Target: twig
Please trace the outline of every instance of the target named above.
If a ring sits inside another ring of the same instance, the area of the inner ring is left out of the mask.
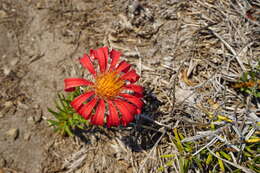
[[[138,171],[138,173],[140,173],[144,167],[144,165],[145,165],[147,161],[150,157],[154,150],[158,145],[162,138],[166,133],[166,130],[164,129],[163,133],[158,140],[157,140],[155,144],[151,150],[148,155],[143,162],[143,163],[140,167]]]
[[[207,28],[210,29],[210,30],[219,40],[223,42],[223,43],[235,57],[243,71],[247,71],[246,70],[245,66],[244,66],[242,61],[241,61],[239,56],[238,56],[236,52],[223,38],[210,27]]]
[[[219,140],[215,137],[216,138],[214,138],[207,144],[199,149],[199,150],[192,154],[192,156],[195,156],[196,155],[206,148],[214,144]]]
[[[166,128],[170,129],[172,128],[168,125],[163,124],[157,121],[152,119],[147,116],[143,115],[145,114],[140,114],[140,118],[141,117],[156,124],[160,126],[162,126]]]

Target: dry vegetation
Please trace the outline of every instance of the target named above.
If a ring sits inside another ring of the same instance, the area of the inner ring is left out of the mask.
[[[85,130],[75,130],[76,136],[70,139],[66,138],[56,137],[48,151],[45,167],[41,172],[139,172],[181,172],[260,172],[259,129],[260,101],[251,89],[247,94],[239,89],[253,88],[255,93],[259,93],[260,64],[260,2],[256,0],[159,0],[139,1],[135,0],[103,1],[98,2],[87,0],[76,1],[68,0],[59,1],[48,1],[30,2],[33,8],[41,12],[45,11],[49,14],[44,18],[47,32],[57,34],[58,39],[69,45],[73,45],[73,50],[60,60],[55,66],[62,68],[65,77],[76,75],[82,75],[83,71],[73,59],[86,49],[95,48],[105,45],[123,52],[123,58],[135,65],[141,77],[141,83],[145,88],[145,106],[142,114],[137,117],[135,122],[126,128],[114,128],[110,129],[93,127],[89,127]],[[247,81],[240,81],[241,76],[250,70],[256,77]],[[51,116],[46,114],[47,119]]]

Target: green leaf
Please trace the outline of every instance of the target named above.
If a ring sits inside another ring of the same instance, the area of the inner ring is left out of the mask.
[[[173,164],[173,160],[169,160],[171,161],[166,162],[166,166],[172,166]]]
[[[49,108],[47,108],[50,113],[54,115],[56,119],[59,119],[60,118],[60,114],[56,112]]]
[[[171,161],[166,162],[165,166],[169,167],[173,165],[173,160],[169,160]],[[165,167],[164,169],[164,166],[161,166],[156,170],[161,172],[164,171]]]
[[[250,145],[252,146],[246,146],[245,148],[248,152],[253,154],[254,153],[256,152],[250,148],[254,146],[255,145]]]
[[[203,166],[202,165],[204,161],[199,158],[195,157],[193,157],[193,159],[196,163],[199,168],[202,169],[203,169]]]
[[[168,154],[166,155],[162,155],[159,157],[164,158],[171,158],[177,156],[174,154]]]
[[[84,129],[84,127],[80,125],[77,125],[78,128],[83,129]]]
[[[211,163],[213,159],[213,155],[210,153],[209,152],[207,159],[206,160],[206,164],[209,165],[211,164],[209,163]]]
[[[225,158],[228,160],[232,160],[232,157],[223,151],[220,151],[220,154]]]
[[[164,166],[160,166],[160,167],[156,170],[160,172],[164,171]]]
[[[225,172],[225,167],[223,161],[220,159],[218,159],[218,163],[220,167],[220,169],[223,171],[221,172]],[[216,152],[216,155],[220,157],[220,156],[219,152]]]
[[[260,91],[258,92],[255,93],[257,94],[253,95],[258,98],[260,98]]]
[[[48,123],[52,126],[58,126],[59,122],[58,124],[58,121],[52,120],[47,120]]]
[[[180,157],[179,160],[180,168],[180,172],[182,173],[186,173],[187,171],[187,166],[189,162],[189,160],[187,160],[183,157]]]
[[[244,156],[248,157],[252,157],[252,154],[248,152],[244,151],[243,152]]]
[[[183,145],[186,152],[192,152],[193,150],[193,149],[190,144],[186,143],[183,144]]]
[[[175,134],[176,145],[179,151],[182,152],[184,151],[182,150],[184,150],[180,139],[178,133],[177,128],[174,128],[174,136]]]
[[[64,94],[59,94],[57,95],[57,99],[55,102],[56,107],[57,111],[53,111],[53,110],[48,108],[49,112],[54,115],[54,116],[56,120],[49,120],[50,125],[55,126],[55,131],[57,131],[62,134],[65,135],[73,136],[73,133],[71,129],[78,127],[82,129],[85,127],[82,125],[87,123],[87,120],[86,120],[76,113],[75,111],[70,104],[71,101],[75,99],[75,97],[76,97],[81,94],[81,93],[78,86],[76,90],[77,91],[72,92],[65,96]]]
[[[74,135],[71,131],[69,127],[66,125],[65,128],[65,130],[69,136],[74,136]]]

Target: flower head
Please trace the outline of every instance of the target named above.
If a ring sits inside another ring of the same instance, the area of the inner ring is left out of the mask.
[[[119,51],[113,50],[109,51],[107,47],[103,47],[95,50],[90,50],[90,55],[85,54],[80,60],[81,65],[85,68],[93,75],[94,81],[90,81],[82,78],[68,78],[64,80],[65,84],[65,91],[70,92],[74,91],[76,87],[83,86],[88,86],[87,87],[84,93],[77,97],[71,102],[71,106],[83,117],[86,119],[90,119],[90,122],[95,125],[102,125],[106,122],[107,126],[118,126],[121,124],[125,126],[129,123],[133,121],[136,114],[140,114],[143,104],[142,98],[143,96],[143,88],[139,85],[133,84],[139,80],[139,76],[134,69],[131,69],[131,65],[124,61],[118,62],[121,54]],[[99,65],[99,71],[95,70],[94,61],[97,60]]]

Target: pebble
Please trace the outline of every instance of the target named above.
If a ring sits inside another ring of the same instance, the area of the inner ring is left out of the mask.
[[[6,132],[6,135],[12,138],[12,140],[16,140],[18,138],[19,134],[19,129],[17,128],[13,128],[9,130]]]
[[[91,144],[95,144],[97,142],[97,138],[93,135],[92,136],[91,134],[90,139]]]
[[[14,58],[10,61],[10,65],[13,66],[17,65],[18,61],[19,63],[19,59],[20,58],[16,57]]]
[[[4,106],[6,107],[10,107],[14,104],[13,103],[12,101],[8,101],[4,103]]]
[[[27,104],[21,103],[19,100],[17,104],[18,106],[18,108],[22,109],[26,109],[24,110],[29,109],[29,106],[25,105]]]
[[[26,113],[29,115],[32,115],[27,118],[27,122],[30,124],[35,124],[41,122],[42,118],[43,120],[42,110],[39,105],[35,105],[31,107]]]
[[[7,13],[5,11],[1,10],[0,11],[0,18],[2,18],[7,17]]]
[[[34,124],[39,123],[42,119],[42,114],[37,114],[34,116],[30,116],[27,118],[27,122],[30,124]]]
[[[27,122],[30,124],[34,124],[34,117],[33,116],[30,116],[27,118]]]
[[[34,121],[37,123],[41,121],[42,119],[42,113],[40,109],[38,112],[37,110],[37,113],[34,117]]]
[[[5,159],[0,156],[0,168],[6,167],[5,166],[6,162]]]
[[[38,109],[40,108],[40,105],[39,104],[35,104],[33,107],[33,108]]]
[[[4,106],[4,107],[1,112],[0,114],[2,114],[1,118],[2,117],[6,115],[6,114],[11,115],[15,113],[16,109],[13,105],[13,102],[9,101],[8,101],[3,104]]]
[[[6,66],[4,66],[3,69],[4,75],[7,76],[10,74],[11,70],[12,69]]]
[[[29,133],[25,133],[24,136],[24,140],[28,140],[26,141],[30,140],[31,136],[31,134]]]

